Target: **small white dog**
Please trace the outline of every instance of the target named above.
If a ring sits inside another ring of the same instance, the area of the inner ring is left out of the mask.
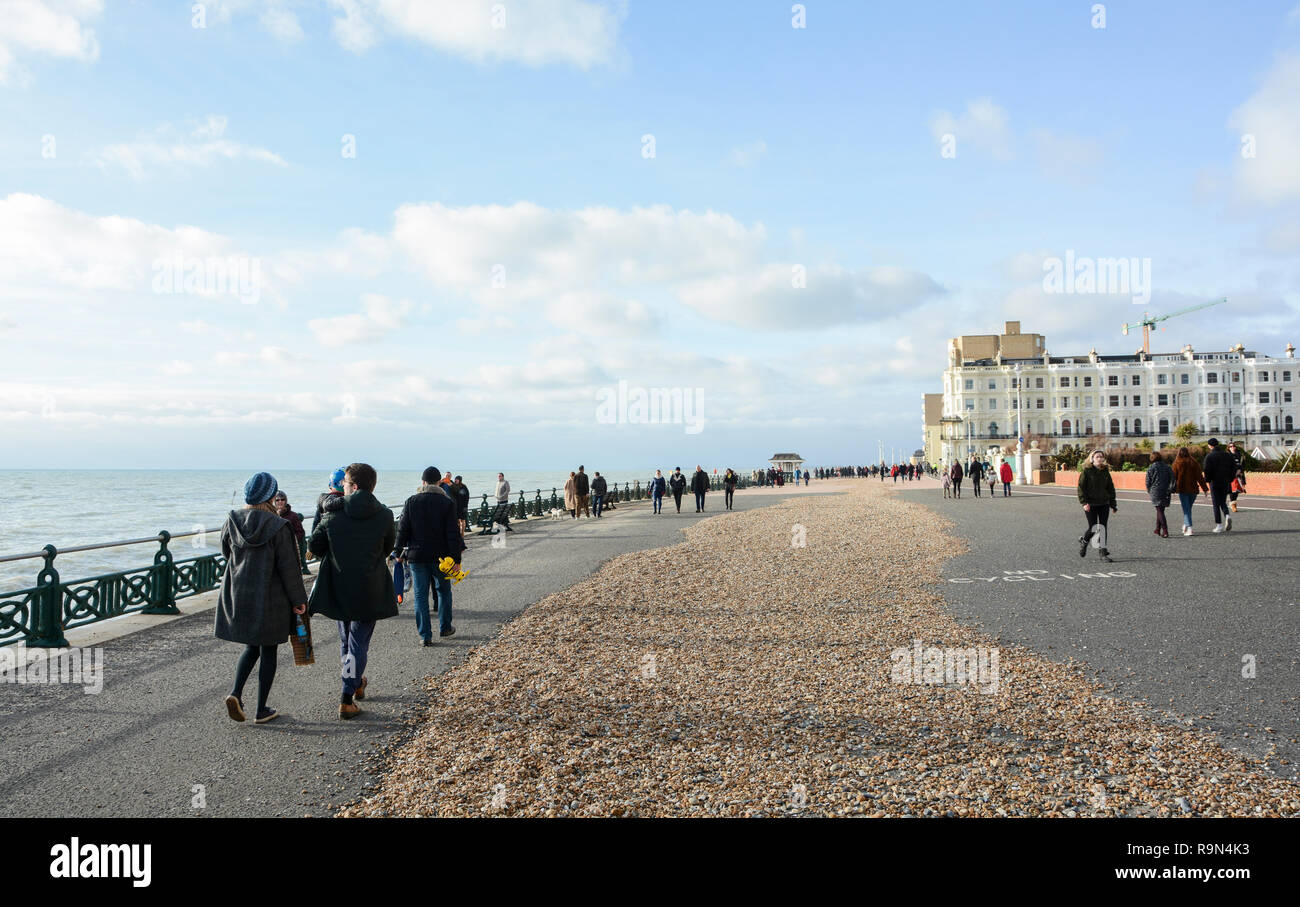
[[[568,512],[559,508],[554,508],[548,511],[548,513],[552,520],[558,520],[568,516]]]

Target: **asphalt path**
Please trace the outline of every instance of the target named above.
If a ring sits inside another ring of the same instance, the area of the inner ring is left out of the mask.
[[[1183,537],[1177,498],[1168,513],[1170,539],[1154,536],[1154,509],[1143,493],[1120,493],[1118,513],[1110,515],[1109,547],[1115,563],[1104,563],[1094,548],[1080,559],[1078,539],[1087,525],[1072,489],[1012,487],[1012,497],[974,497],[966,482],[961,500],[945,499],[940,488],[927,482],[925,488],[901,489],[902,498],[921,503],[952,521],[970,549],[945,563],[940,591],[956,617],[1054,660],[1083,662],[1115,695],[1145,700],[1180,722],[1213,728],[1228,744],[1265,759],[1283,776],[1295,777],[1295,761],[1300,758],[1297,655],[1300,650],[1300,514],[1292,501],[1242,497],[1231,532],[1215,535],[1209,506],[1193,508],[1194,536]]]
[[[241,724],[228,719],[223,703],[241,647],[213,638],[211,609],[106,642],[103,691],[92,696],[71,684],[0,684],[0,736],[5,742],[6,770],[0,777],[0,812],[9,817],[321,816],[374,786],[375,755],[405,737],[425,697],[424,678],[451,669],[525,607],[582,579],[618,554],[677,544],[681,529],[700,519],[688,494],[678,515],[668,497],[663,515],[653,516],[648,502],[625,504],[601,519],[530,519],[495,548],[490,538],[473,534],[463,562],[472,574],[453,588],[455,636],[422,649],[409,603],[397,617],[377,623],[366,673],[370,681],[362,715],[349,721],[338,720],[339,654],[335,625],[315,622],[316,665],[295,668],[288,645],[281,648],[271,703],[283,716],[261,727],[250,721],[256,698],[256,670],[243,693],[250,720]],[[741,490],[735,496],[736,511],[771,505],[788,496]],[[709,494],[705,518],[722,512],[722,494]]]

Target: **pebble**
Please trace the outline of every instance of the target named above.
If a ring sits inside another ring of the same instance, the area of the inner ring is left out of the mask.
[[[693,523],[676,546],[621,555],[578,584],[535,603],[451,670],[427,681],[427,704],[408,741],[385,755],[380,784],[338,812],[343,816],[472,816],[500,795],[490,815],[751,816],[863,814],[866,801],[873,816],[934,815],[1135,816],[1172,814],[1290,816],[1300,814],[1300,785],[1270,774],[1264,760],[1227,748],[1208,730],[1175,723],[1145,703],[1117,698],[1075,664],[1057,663],[957,622],[937,592],[943,562],[966,546],[943,517],[867,480],[837,480],[843,495],[811,495]],[[983,693],[972,686],[895,683],[891,651],[911,648],[914,639],[945,648],[998,647],[1000,674],[997,692]],[[806,532],[806,547],[791,547],[798,525]]]

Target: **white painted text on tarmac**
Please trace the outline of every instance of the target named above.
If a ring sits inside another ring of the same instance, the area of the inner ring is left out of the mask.
[[[983,582],[987,583],[1004,582],[1037,582],[1067,580],[1068,581],[1135,577],[1134,572],[1118,571],[1071,574],[1049,574],[1044,570],[1016,570],[1014,571],[1003,571],[1001,575],[988,577],[948,578],[949,583],[974,583]]]

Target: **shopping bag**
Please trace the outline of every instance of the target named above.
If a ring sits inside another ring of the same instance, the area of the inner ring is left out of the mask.
[[[305,614],[299,615],[295,614],[293,631],[291,635],[291,642],[295,665],[302,666],[314,664],[314,650],[312,640],[309,615]]]

